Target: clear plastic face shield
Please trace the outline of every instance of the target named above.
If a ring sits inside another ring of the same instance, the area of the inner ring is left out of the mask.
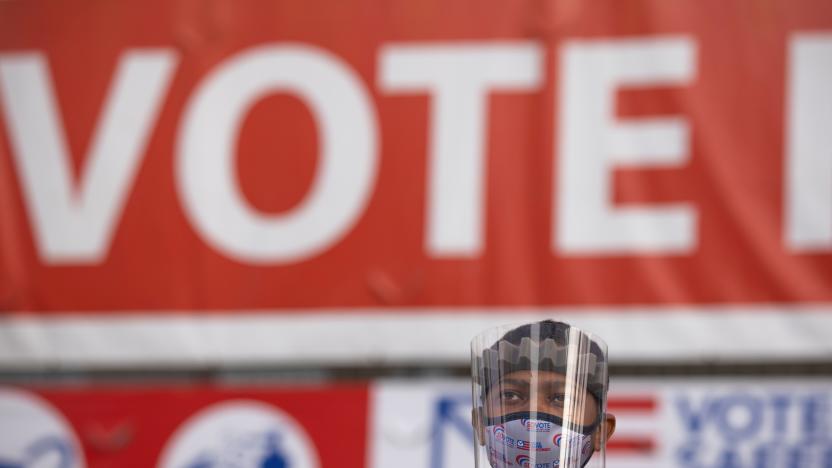
[[[605,466],[605,442],[614,428],[614,418],[605,414],[608,379],[606,344],[597,337],[560,322],[544,321],[517,327],[505,326],[484,331],[472,340],[473,413],[472,418],[475,436],[475,468],[529,467],[534,468],[601,468]]]

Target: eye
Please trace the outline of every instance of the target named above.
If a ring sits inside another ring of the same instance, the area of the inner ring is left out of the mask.
[[[566,400],[566,395],[563,393],[556,393],[551,395],[550,394],[549,401],[551,404],[559,406],[563,406]]]
[[[514,403],[523,401],[524,397],[520,392],[513,390],[504,390],[501,394],[501,400],[508,403]]]

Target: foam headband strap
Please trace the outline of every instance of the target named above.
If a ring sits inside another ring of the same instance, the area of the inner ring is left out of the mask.
[[[483,371],[485,378],[483,383],[488,387],[492,385],[502,376],[513,371],[524,370],[547,370],[566,374],[568,369],[581,375],[586,375],[585,383],[588,389],[592,389],[605,386],[606,380],[605,364],[593,353],[589,351],[589,345],[582,349],[556,343],[554,339],[548,338],[539,343],[528,337],[523,337],[518,345],[502,339],[494,346],[483,351],[482,356],[476,357],[476,366]]]

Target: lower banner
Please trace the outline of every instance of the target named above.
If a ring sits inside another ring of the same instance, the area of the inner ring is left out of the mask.
[[[607,466],[613,468],[832,468],[832,379],[785,380],[784,379],[613,379],[607,410],[617,416],[617,429],[607,446]],[[384,383],[373,388],[373,406],[376,410],[373,421],[371,467],[449,468],[473,465],[470,389],[466,382],[454,384],[447,382],[416,385],[405,381]]]
[[[470,389],[466,379],[433,381],[410,379],[319,386],[261,385],[254,387],[133,386],[40,388],[0,386],[0,468],[158,467],[163,468],[452,468],[473,466]],[[832,468],[832,378],[811,379],[740,378],[614,379],[607,409],[617,416],[617,430],[608,445],[607,467],[616,468]]]

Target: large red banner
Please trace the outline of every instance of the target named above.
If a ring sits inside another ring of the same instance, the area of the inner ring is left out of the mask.
[[[139,2],[0,3],[0,300],[4,311],[216,310],[386,306],[579,305],[823,302],[832,299],[832,159],[829,155],[832,60],[832,4],[824,0],[748,2],[718,0],[511,1],[164,1]]]

